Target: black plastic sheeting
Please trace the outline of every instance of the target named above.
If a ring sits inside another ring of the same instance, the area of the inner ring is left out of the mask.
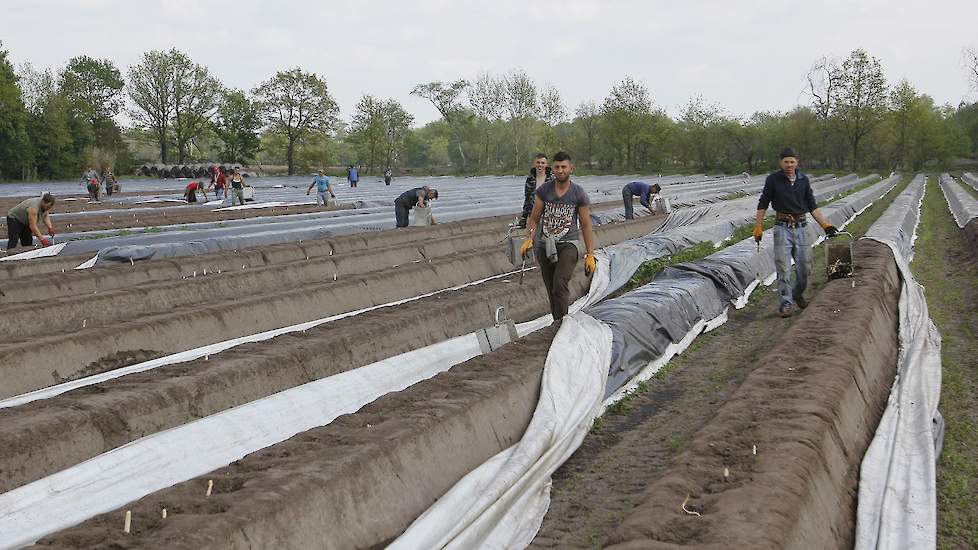
[[[730,304],[743,298],[754,283],[767,279],[775,271],[772,232],[768,230],[759,251],[753,239],[749,238],[698,261],[681,264],[665,269],[650,283],[623,295],[587,308],[586,313],[610,326],[613,335],[612,358],[605,395],[611,395],[639,373],[653,360],[663,355],[670,343],[678,343],[701,321],[709,321],[721,315]],[[840,226],[896,185],[898,177],[894,176],[823,207],[822,211],[833,225]],[[809,242],[814,242],[822,233],[815,223],[810,223],[807,228]]]

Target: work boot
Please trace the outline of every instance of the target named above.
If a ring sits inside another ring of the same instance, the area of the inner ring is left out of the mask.
[[[782,318],[788,318],[792,316],[792,304],[788,303],[784,303],[786,304],[781,305],[779,309],[779,313]]]
[[[794,299],[795,304],[801,309],[803,310],[808,307],[807,306],[808,304],[806,299],[802,296],[795,296]]]

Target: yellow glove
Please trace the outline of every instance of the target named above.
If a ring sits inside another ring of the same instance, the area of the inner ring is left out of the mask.
[[[755,241],[759,243],[762,239],[763,233],[763,228],[761,224],[755,224],[753,231],[753,236]]]
[[[590,276],[597,271],[597,261],[596,257],[592,254],[586,254],[584,263],[585,267],[585,275]]]
[[[520,248],[520,255],[525,258],[530,250],[532,249],[533,243],[531,238],[527,238],[523,243]]]

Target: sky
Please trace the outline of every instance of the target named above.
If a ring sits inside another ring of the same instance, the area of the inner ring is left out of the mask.
[[[347,121],[362,94],[398,99],[415,117],[416,126],[439,118],[428,101],[409,95],[415,84],[438,80],[473,79],[483,72],[499,74],[522,68],[540,85],[557,87],[569,112],[583,100],[601,102],[612,86],[628,75],[648,86],[654,104],[675,117],[690,98],[698,95],[738,117],[762,110],[787,110],[810,101],[804,92],[806,72],[820,56],[844,57],[859,47],[880,59],[889,83],[905,78],[940,104],[978,99],[969,85],[962,52],[965,47],[978,48],[978,0],[811,0],[807,1],[627,0],[490,0],[358,0],[335,1],[181,0],[0,0],[0,38],[12,61],[56,70],[77,54],[110,59],[125,72],[147,50],[176,48],[207,68],[227,86],[249,90],[279,71],[296,66],[323,76]]]

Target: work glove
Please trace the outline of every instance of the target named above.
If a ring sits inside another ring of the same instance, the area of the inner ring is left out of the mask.
[[[590,276],[597,271],[597,261],[596,257],[592,254],[586,254],[584,264],[585,272],[586,276]]]
[[[753,231],[753,236],[756,242],[760,243],[762,239],[763,233],[763,228],[762,224],[755,224]]]
[[[831,225],[827,225],[823,227],[823,229],[827,237],[831,237],[835,235],[838,231],[838,230],[835,226]]]
[[[51,245],[51,241],[49,239],[43,238],[41,240],[40,238],[40,242],[43,248]]]
[[[523,242],[520,248],[520,254],[522,258],[525,258],[531,249],[532,249],[533,245],[532,239],[528,238]]]

